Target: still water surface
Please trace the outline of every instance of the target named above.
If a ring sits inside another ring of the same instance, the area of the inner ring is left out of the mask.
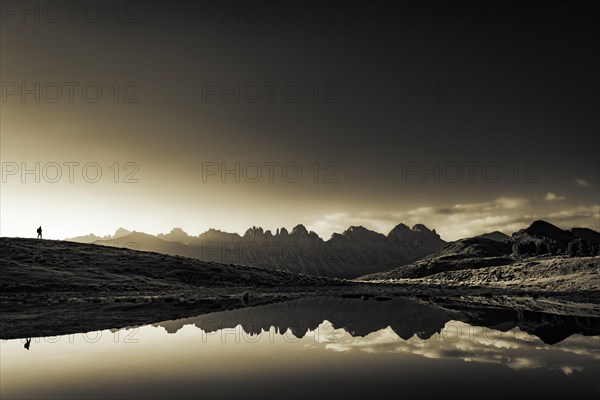
[[[593,399],[600,395],[600,337],[565,333],[565,326],[595,326],[597,319],[564,320],[550,315],[535,315],[524,321],[522,313],[513,315],[505,310],[486,311],[474,319],[486,323],[473,323],[470,310],[470,323],[455,319],[442,311],[405,300],[394,300],[382,302],[324,298],[304,300],[210,314],[138,327],[32,339],[27,351],[25,339],[1,341],[1,399],[64,398],[88,399],[95,398],[368,398],[482,398],[533,397]]]

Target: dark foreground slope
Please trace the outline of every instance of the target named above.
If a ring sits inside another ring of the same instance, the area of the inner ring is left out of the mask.
[[[195,259],[127,249],[62,241],[28,239],[0,238],[0,262],[2,266],[2,279],[0,283],[0,292],[5,293],[13,292],[39,294],[45,292],[74,292],[90,294],[106,292],[187,291],[197,291],[203,288],[224,287],[267,287],[312,286],[340,284],[337,280],[293,274],[280,271],[270,271],[258,268],[202,261]]]
[[[275,302],[310,294],[339,290],[346,283],[338,280],[242,266],[221,264],[194,259],[126,249],[62,241],[10,238],[0,238],[0,338],[18,337],[19,332],[34,332],[37,336],[63,334],[131,324],[151,323],[157,320],[188,316],[191,312],[200,313]]]

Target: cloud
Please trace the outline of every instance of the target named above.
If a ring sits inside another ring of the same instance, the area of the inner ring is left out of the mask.
[[[401,353],[414,354],[433,359],[461,359],[466,362],[493,364],[500,364],[515,370],[544,368],[560,371],[567,375],[582,371],[589,367],[593,368],[598,360],[596,339],[575,334],[558,345],[551,346],[543,343],[536,337],[516,328],[504,332],[487,328],[471,326],[460,321],[449,321],[440,333],[434,335],[428,339],[420,339],[416,335],[406,340],[399,338],[390,327],[372,333],[364,337],[353,337],[343,329],[336,330],[335,334],[327,336],[330,340],[309,345],[312,346],[323,346],[329,350],[338,352],[391,353]]]
[[[329,238],[333,233],[340,233],[352,226],[364,226],[375,231],[387,233],[396,225],[405,218],[405,213],[383,213],[365,212],[353,215],[342,212],[327,214],[312,224],[307,224],[309,229],[313,230],[325,239]]]
[[[580,206],[555,212],[548,214],[547,218],[550,222],[565,225],[571,227],[578,225],[578,226],[587,227],[598,230],[600,227],[600,205],[594,205],[590,206]]]
[[[421,223],[438,232],[444,240],[450,241],[459,239],[497,230],[509,234],[519,229],[525,228],[534,218],[525,212],[529,202],[526,198],[501,197],[492,201],[486,202],[456,204],[448,207],[441,207],[425,206],[400,212],[377,213],[373,212],[365,212],[354,214],[340,212],[324,215],[318,220],[312,224],[308,224],[308,228],[318,232],[325,238],[330,237],[333,232],[342,232],[350,226],[359,225],[383,233],[387,233],[400,222],[410,226]]]
[[[444,240],[455,240],[466,237],[470,237],[493,231],[499,231],[510,234],[529,225],[534,218],[528,215],[526,211],[530,203],[526,198],[501,197],[492,201],[486,202],[457,204],[451,207],[433,209],[424,207],[406,213],[419,216],[421,222],[435,229]]]
[[[344,219],[348,217],[348,214],[344,213],[335,213],[333,214],[329,214],[324,216],[325,219],[327,220],[334,221],[338,221]]]
[[[577,186],[588,188],[592,186],[587,181],[583,179],[578,178],[574,180]]]
[[[545,197],[544,199],[547,201],[561,201],[567,199],[563,196],[560,196],[555,194],[551,192],[548,192]]]
[[[566,229],[577,226],[586,227],[597,230],[600,228],[600,206],[575,205],[568,209],[560,209],[566,197],[549,191],[545,196],[536,200],[504,196],[485,202],[463,203],[440,207],[425,206],[398,212],[364,212],[355,214],[340,212],[324,215],[312,224],[307,224],[309,229],[316,231],[324,238],[329,238],[333,232],[342,232],[350,226],[361,225],[369,229],[386,234],[400,222],[410,226],[421,223],[436,231],[446,242],[494,231],[499,231],[509,235],[530,225],[534,220],[542,219]],[[542,202],[546,204],[545,208],[539,207]]]
[[[561,369],[565,375],[570,375],[575,371],[582,371],[583,369],[582,367],[574,366],[565,366],[567,365],[563,366],[562,365]]]
[[[512,209],[526,206],[528,202],[527,199],[518,198],[514,198],[502,197],[495,200],[495,204],[500,208]]]

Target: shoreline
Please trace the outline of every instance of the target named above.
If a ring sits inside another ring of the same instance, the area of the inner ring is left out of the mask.
[[[569,316],[600,318],[600,293],[554,293],[546,292],[532,293],[496,290],[489,288],[445,288],[419,285],[357,284],[344,287],[309,287],[295,288],[289,287],[262,289],[242,287],[230,288],[212,288],[196,292],[122,293],[109,292],[93,294],[68,292],[21,296],[0,294],[0,303],[2,310],[0,317],[0,340],[30,337],[52,336],[151,324],[162,321],[283,302],[305,298],[336,297],[342,299],[360,299],[364,301],[386,301],[396,297],[442,308],[474,309],[491,308],[527,311]]]

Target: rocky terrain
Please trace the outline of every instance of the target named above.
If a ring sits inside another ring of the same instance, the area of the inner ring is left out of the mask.
[[[419,278],[453,270],[461,270],[486,267],[496,265],[504,265],[514,262],[514,259],[510,257],[511,247],[508,243],[499,242],[487,239],[475,238],[469,238],[450,243],[440,251],[415,262],[392,270],[361,277],[359,280],[364,281],[375,281]]]
[[[480,262],[470,258],[457,261],[453,266],[457,270],[450,270],[433,272],[433,268],[441,268],[445,265],[445,261],[434,260],[429,263],[408,266],[407,271],[397,270],[387,273],[374,274],[359,278],[359,281],[370,282],[404,284],[419,284],[437,286],[448,286],[470,288],[476,287],[501,289],[505,290],[516,289],[533,293],[541,291],[562,292],[572,294],[587,295],[592,299],[600,302],[600,256],[590,257],[576,257],[539,256],[517,261],[509,259],[509,263],[504,263],[504,258],[490,257]],[[408,274],[415,278],[407,278]]]
[[[600,255],[600,233],[588,228],[573,228],[569,230],[564,230],[545,221],[539,220],[533,222],[528,228],[520,230],[514,233],[510,239],[513,249],[513,254],[518,257],[522,257],[549,254],[557,255],[566,254],[573,256],[587,256]]]
[[[503,289],[517,288],[521,290],[542,291],[546,290],[570,293],[587,293],[595,297],[600,290],[600,256],[596,255],[595,246],[600,245],[600,234],[590,229],[576,228],[566,231],[543,221],[535,221],[530,227],[514,233],[510,239],[501,241],[478,237],[460,240],[448,244],[439,251],[413,263],[392,270],[360,277],[356,280],[365,282],[423,284],[428,285],[449,285],[467,287],[483,287]],[[573,254],[572,243],[585,243],[584,248],[589,250],[589,256]],[[520,250],[530,247],[532,251],[524,253]]]

